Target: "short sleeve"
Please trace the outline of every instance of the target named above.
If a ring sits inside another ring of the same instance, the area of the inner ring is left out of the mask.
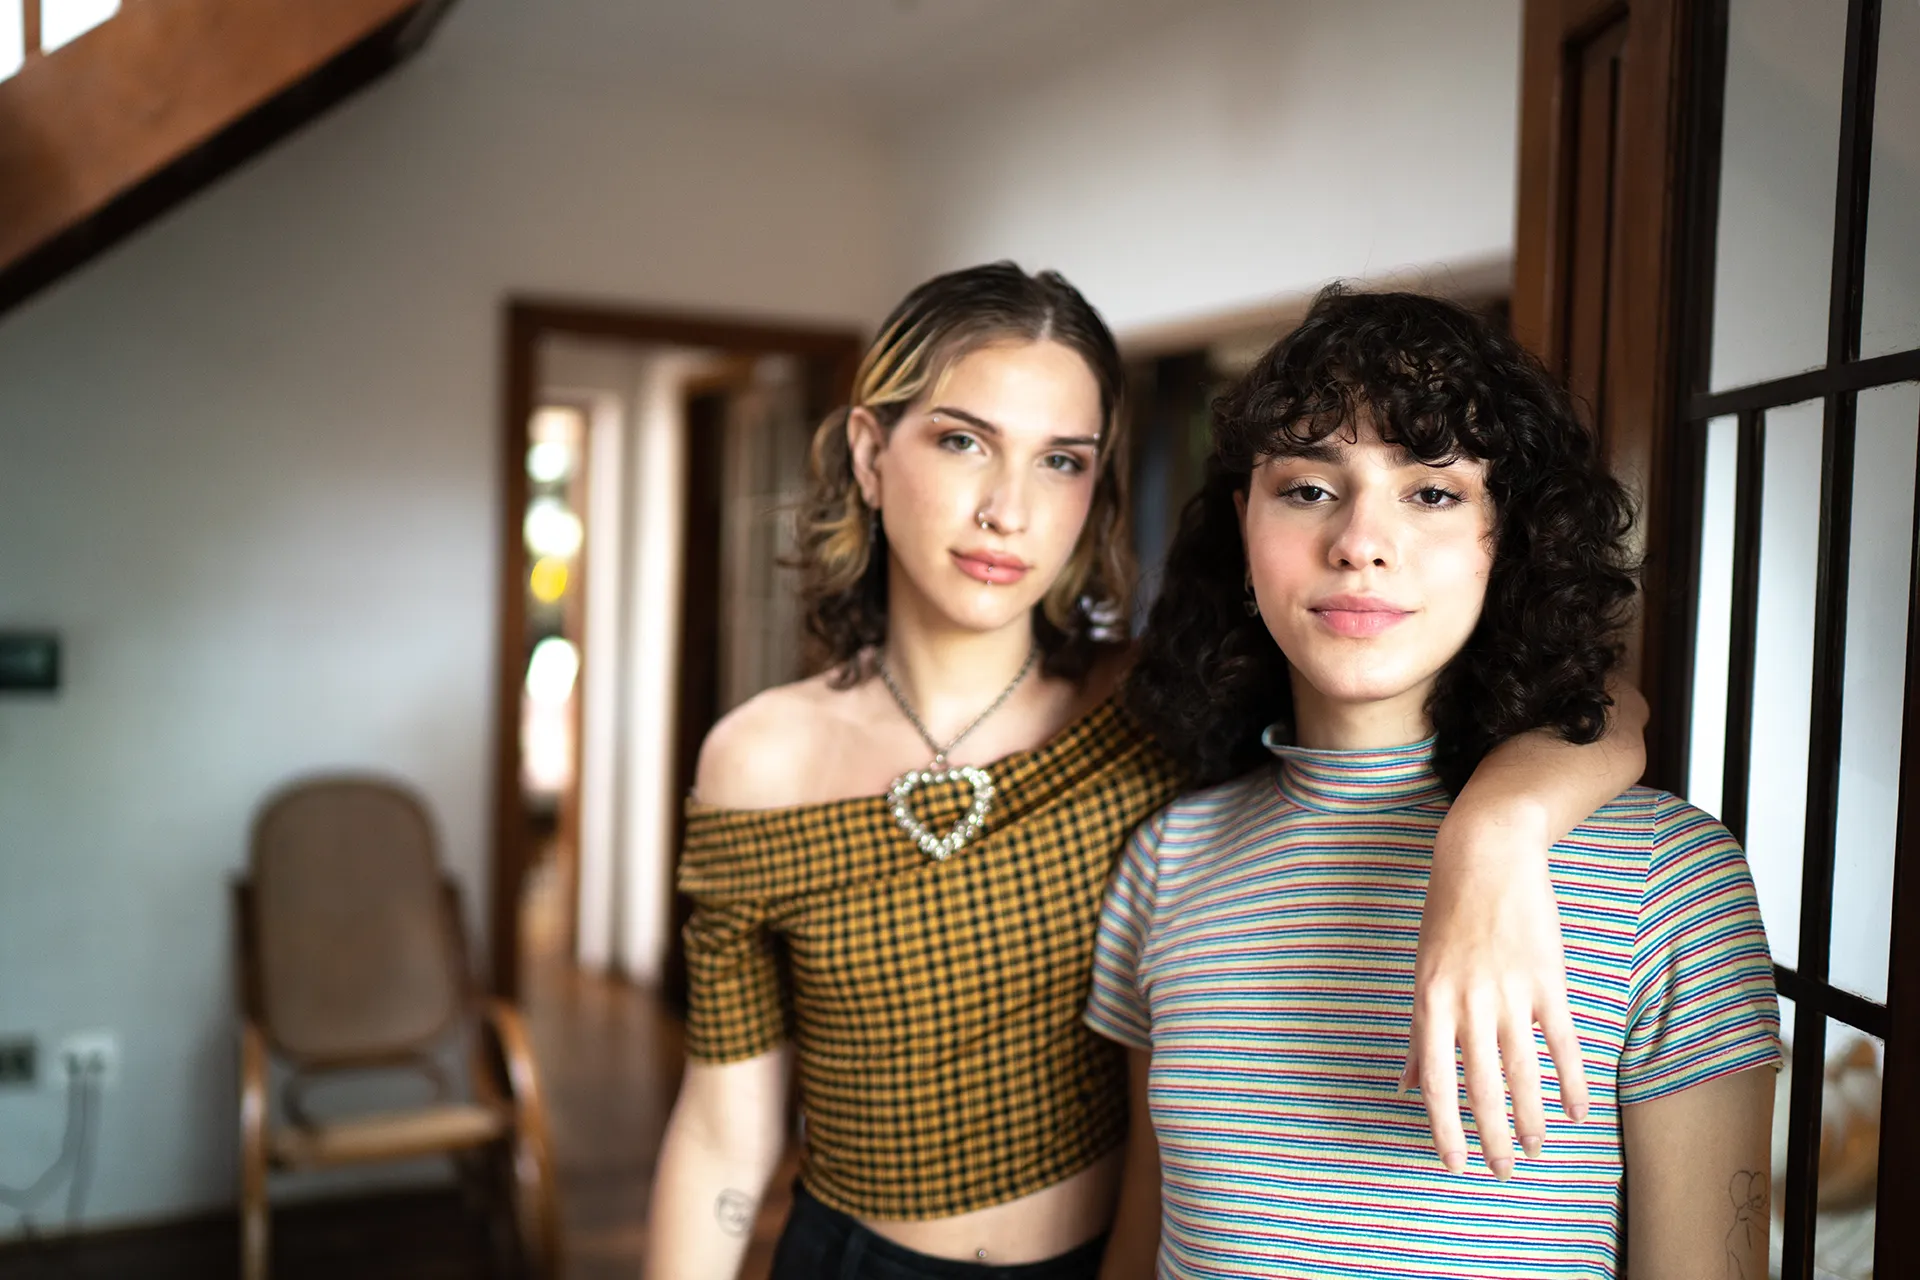
[[[1104,897],[1093,957],[1091,992],[1084,1022],[1097,1033],[1135,1049],[1146,1050],[1151,1047],[1151,1017],[1139,966],[1153,916],[1157,879],[1157,852],[1163,819],[1157,817],[1139,828],[1127,843]]]
[[[791,1015],[779,946],[764,907],[754,900],[708,898],[696,895],[694,910],[683,931],[690,993],[685,1052],[690,1059],[712,1064],[752,1058],[779,1045],[790,1037]]]
[[[1619,1094],[1622,1104],[1645,1102],[1745,1069],[1779,1064],[1779,1013],[1770,957],[1753,882],[1744,853],[1720,822],[1676,797],[1661,795],[1656,808],[1653,841],[1639,923],[1629,997],[1627,1036],[1619,1068]]]

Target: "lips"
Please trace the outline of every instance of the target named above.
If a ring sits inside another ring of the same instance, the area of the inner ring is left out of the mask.
[[[1406,619],[1411,612],[1374,597],[1356,596],[1330,596],[1309,610],[1336,634],[1354,638],[1366,638],[1380,635]]]
[[[1031,566],[1017,557],[988,549],[955,550],[950,553],[957,567],[969,576],[989,585],[1008,585],[1017,582],[1030,571]]]

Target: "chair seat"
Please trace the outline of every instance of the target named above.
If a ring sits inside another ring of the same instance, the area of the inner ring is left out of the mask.
[[[480,1105],[458,1104],[388,1112],[283,1128],[272,1134],[271,1149],[274,1162],[284,1168],[307,1168],[401,1159],[482,1145],[506,1134],[509,1120],[501,1112]]]

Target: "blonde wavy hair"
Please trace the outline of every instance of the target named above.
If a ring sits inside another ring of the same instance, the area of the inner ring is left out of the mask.
[[[1122,364],[1112,333],[1084,297],[1055,271],[1030,274],[1005,261],[940,275],[912,290],[887,319],[857,369],[851,403],[832,412],[815,431],[810,451],[808,489],[798,514],[796,567],[800,570],[802,605],[817,667],[832,669],[835,684],[850,684],[863,677],[862,657],[886,639],[887,580],[884,532],[855,480],[846,426],[853,408],[866,408],[888,430],[962,355],[994,342],[1051,340],[1082,355],[1100,390],[1103,422],[1090,512],[1069,561],[1035,610],[1034,629],[1046,673],[1077,679],[1084,676],[1104,649],[1124,643],[1134,570],[1127,516]]]

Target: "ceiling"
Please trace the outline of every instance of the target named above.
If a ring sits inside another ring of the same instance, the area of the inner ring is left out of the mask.
[[[536,67],[549,75],[638,76],[670,88],[775,100],[791,100],[889,115],[932,115],[970,95],[1039,75],[1092,50],[1163,27],[1196,7],[1196,0],[538,0],[458,0],[437,41],[452,49]]]

